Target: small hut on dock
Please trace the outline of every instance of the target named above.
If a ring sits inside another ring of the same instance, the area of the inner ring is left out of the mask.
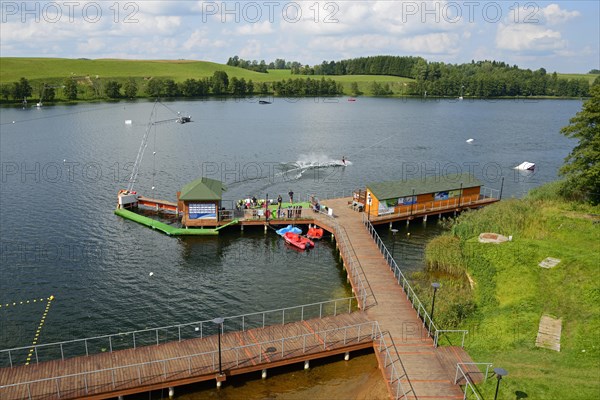
[[[417,179],[371,183],[366,186],[366,199],[365,210],[370,216],[377,217],[392,214],[409,214],[422,212],[426,210],[444,209],[463,206],[479,200],[482,183],[469,173],[464,174],[454,174],[443,176],[429,176]]]
[[[202,177],[184,186],[181,191],[177,193],[178,203],[178,208],[183,215],[182,220],[182,225],[186,227],[193,227],[214,226],[218,225],[219,217],[219,211],[221,207],[222,193],[226,189],[221,181],[210,179],[211,178]]]

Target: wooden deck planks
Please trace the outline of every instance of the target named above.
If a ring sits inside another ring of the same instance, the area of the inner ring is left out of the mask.
[[[141,347],[62,360],[51,361],[33,365],[0,369],[0,382],[4,385],[72,374],[80,375],[60,379],[58,388],[62,399],[88,397],[105,393],[107,397],[122,392],[134,390],[143,391],[151,387],[166,387],[177,381],[214,379],[218,370],[217,335],[207,337]],[[365,313],[341,314],[335,317],[251,329],[245,332],[230,332],[222,335],[222,367],[230,375],[238,370],[269,368],[269,363],[287,363],[305,357],[322,356],[325,340],[327,351],[341,349],[358,344],[358,329],[340,329],[340,327],[369,322]],[[58,399],[56,380],[49,380],[31,385],[32,398]],[[0,389],[0,398],[8,400],[28,398],[27,386]],[[212,353],[188,358],[153,363],[140,366],[130,366],[135,364],[197,354],[206,352]],[[364,346],[372,346],[370,327],[360,338]],[[114,371],[90,372],[95,370],[117,367],[125,366]],[[282,346],[281,337],[298,336],[295,340],[286,340]],[[234,349],[241,345],[249,345],[243,349]],[[320,334],[325,329],[332,329],[326,334]],[[82,373],[90,371],[85,377]]]
[[[368,309],[366,312],[370,319],[379,322],[382,331],[388,331],[399,351],[399,356],[404,366],[408,379],[413,385],[415,396],[419,398],[462,398],[463,394],[459,387],[448,376],[447,370],[432,351],[433,343],[422,323],[390,269],[363,223],[361,214],[346,207],[348,199],[335,199],[322,202],[334,210],[337,222],[344,227],[362,267],[367,280],[377,300],[377,305]],[[425,343],[429,347],[422,347]]]
[[[449,373],[450,365],[455,369],[457,360],[471,362],[463,348],[451,354],[447,350],[435,349],[427,331],[362,223],[362,215],[346,207],[347,199],[338,199],[323,202],[335,210],[338,223],[344,227],[377,303],[366,312],[344,313],[336,316],[250,329],[243,332],[234,332],[222,334],[222,368],[229,374],[241,373],[297,360],[354,346],[371,345],[370,339],[373,331],[369,328],[340,329],[342,327],[378,320],[382,331],[388,331],[403,365],[399,380],[404,388],[414,388],[408,398],[462,398],[463,394]],[[63,375],[203,353],[207,354],[160,363],[125,368],[114,371],[97,372],[60,381],[61,398],[85,397],[87,383],[87,395],[127,393],[178,384],[215,378],[218,361],[214,353],[217,348],[217,336],[208,337],[123,350],[27,366],[0,369],[0,383],[7,384]],[[31,386],[32,398],[56,399],[56,382],[51,380]],[[27,387],[0,388],[0,398],[19,399],[28,396]],[[398,384],[397,380],[387,382],[391,394]],[[297,340],[286,341],[282,346],[281,337],[299,336]],[[392,364],[380,365],[383,370],[391,370]],[[476,374],[474,365],[469,373]],[[316,223],[323,217],[315,216]],[[247,346],[241,349],[231,349],[239,346]],[[378,355],[381,364],[385,359]],[[324,219],[322,225],[328,225]]]

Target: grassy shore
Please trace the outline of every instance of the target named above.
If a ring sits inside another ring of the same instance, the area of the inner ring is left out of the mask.
[[[461,328],[470,330],[465,347],[474,360],[490,362],[509,371],[509,375],[502,381],[499,397],[503,399],[516,398],[547,399],[592,399],[600,393],[600,344],[597,339],[600,326],[600,224],[594,222],[599,220],[600,208],[562,200],[555,194],[559,182],[535,190],[525,199],[504,201],[475,212],[468,212],[459,217],[448,233],[429,243],[425,253],[431,272],[416,275],[423,301],[431,301],[429,282],[439,280],[443,284],[436,297],[436,323],[443,329]],[[561,352],[536,347],[535,342],[541,315],[546,314],[562,319]],[[480,232],[494,232],[513,237],[512,241],[497,245],[479,243],[477,238]],[[491,379],[478,387],[485,398],[493,398],[497,379]],[[561,262],[553,269],[542,269],[537,264],[547,257],[559,258]]]

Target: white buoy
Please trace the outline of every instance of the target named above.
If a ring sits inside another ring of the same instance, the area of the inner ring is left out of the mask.
[[[156,187],[152,186],[152,190],[155,190],[155,188]]]
[[[132,120],[125,120],[125,124],[127,125],[131,125],[132,124]]]
[[[151,272],[150,271],[149,276],[153,276],[154,274],[155,273]]]
[[[466,140],[467,143],[471,143],[475,141],[474,140],[473,138],[470,138]]]
[[[66,159],[63,159],[63,162],[66,162]]]
[[[307,370],[311,367],[310,366],[309,360],[305,360],[304,365],[304,369]]]
[[[196,332],[200,330],[200,328],[199,327],[195,327],[195,330]]]
[[[17,121],[12,121],[13,124],[17,123],[15,122]]]
[[[261,377],[262,379],[266,379],[267,377],[267,369],[263,369],[262,372]]]

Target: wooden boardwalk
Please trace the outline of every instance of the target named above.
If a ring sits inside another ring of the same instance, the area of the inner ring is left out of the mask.
[[[31,365],[0,369],[0,398],[4,400],[39,399],[71,399],[76,398],[101,399],[177,386],[207,380],[225,380],[227,376],[246,373],[372,347],[378,328],[376,323],[370,321],[364,312],[353,312],[335,316],[276,325],[237,332],[223,333],[222,338],[222,366],[223,376],[219,377],[217,335],[162,344],[46,362]]]
[[[366,312],[370,319],[378,322],[382,331],[389,331],[407,375],[402,383],[404,387],[411,387],[414,391],[409,398],[428,399],[438,399],[463,398],[464,394],[452,377],[456,368],[456,362],[472,362],[462,348],[458,348],[456,361],[453,370],[448,370],[450,364],[441,362],[438,354],[441,350],[434,347],[433,342],[406,296],[362,221],[362,214],[348,207],[349,198],[341,198],[322,202],[334,210],[337,222],[345,228],[361,266],[377,301],[376,305],[367,309]]]
[[[302,223],[317,223],[337,236],[337,243],[361,311],[314,319],[304,320],[304,307],[300,321],[223,333],[222,338],[222,367],[223,375],[219,375],[217,335],[190,339],[24,366],[0,369],[0,399],[68,399],[75,398],[98,399],[143,392],[210,380],[223,381],[228,376],[246,373],[338,354],[373,347],[392,398],[425,399],[457,399],[465,397],[460,387],[455,383],[456,363],[465,363],[463,370],[474,382],[482,375],[462,347],[436,348],[428,332],[362,221],[362,214],[348,207],[349,197],[322,202],[335,211],[335,219],[304,209]],[[264,224],[264,220],[254,220],[247,223]]]

